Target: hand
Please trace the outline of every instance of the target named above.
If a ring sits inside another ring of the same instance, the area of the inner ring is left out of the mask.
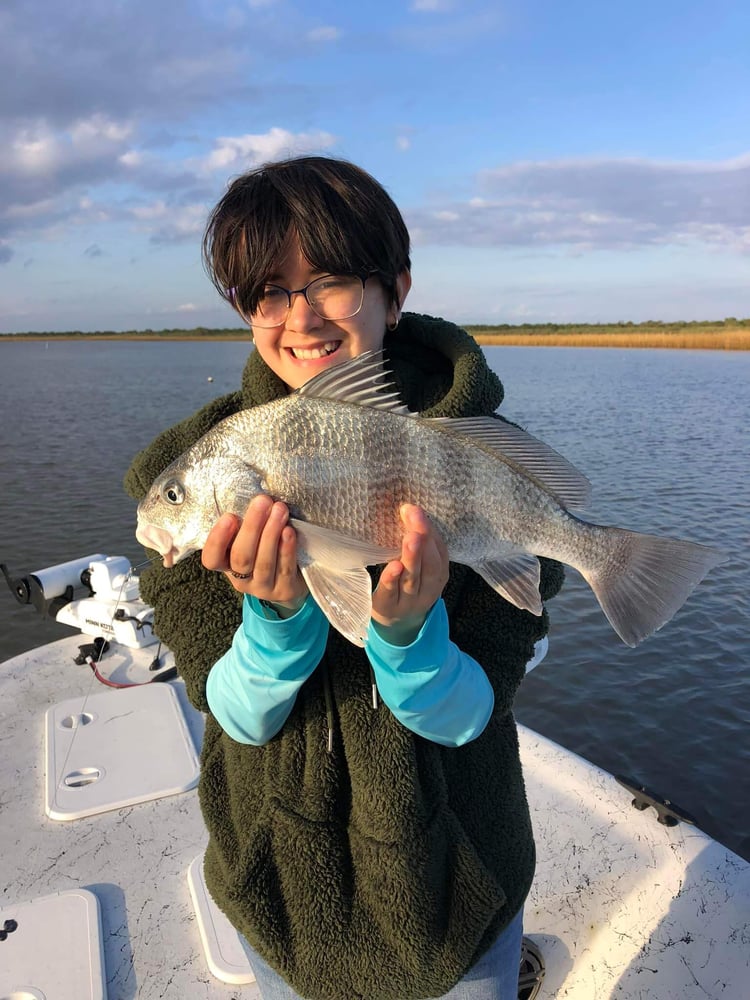
[[[373,594],[372,617],[382,637],[394,645],[409,645],[416,638],[431,608],[440,597],[448,579],[449,565],[447,549],[441,536],[422,509],[416,505],[404,504],[400,512],[405,529],[400,560],[392,560],[383,569],[378,586]]]
[[[291,616],[303,605],[308,590],[298,568],[296,531],[288,524],[289,512],[285,504],[265,495],[257,495],[250,503],[243,519],[231,514],[223,515],[210,531],[202,551],[202,563],[207,569],[224,572],[232,586],[238,591],[272,603],[282,618]]]

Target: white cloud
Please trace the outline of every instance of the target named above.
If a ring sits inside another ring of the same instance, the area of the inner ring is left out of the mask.
[[[30,122],[16,129],[0,130],[0,176],[3,182],[0,203],[13,204],[18,201],[35,200],[48,184],[67,186],[73,178],[82,179],[116,170],[116,162],[128,153],[127,143],[132,134],[132,124],[96,115],[74,121],[66,129],[56,129],[43,119]]]
[[[166,217],[169,211],[166,203],[162,200],[157,201],[147,205],[134,206],[130,211],[135,218],[141,220],[146,220],[162,218]]]
[[[121,143],[132,135],[132,123],[114,121],[99,113],[90,117],[76,121],[69,129],[72,145],[82,149],[95,148],[103,142],[110,143]]]
[[[454,4],[449,0],[413,0],[410,9],[416,12],[439,12],[451,10]]]
[[[310,30],[307,35],[308,40],[312,42],[329,42],[338,40],[341,36],[341,30],[333,26],[322,26]]]
[[[143,164],[144,160],[143,154],[140,151],[130,150],[129,151],[121,155],[118,159],[123,166],[130,168],[135,168],[139,167]]]
[[[666,162],[623,158],[522,162],[482,171],[477,177],[480,193],[463,202],[418,208],[406,214],[416,241],[427,243],[484,246],[569,246],[579,248],[632,248],[637,246],[697,243],[745,252],[750,248],[750,159],[750,155],[725,161],[709,162]]]
[[[273,127],[265,134],[249,134],[231,137],[220,137],[216,141],[214,150],[206,157],[196,163],[199,168],[205,171],[221,170],[225,172],[240,169],[247,169],[267,161],[305,152],[312,152],[329,148],[335,144],[336,138],[329,133],[321,131],[310,133],[294,133],[278,127]]]
[[[146,224],[143,228],[151,233],[151,242],[160,244],[181,242],[185,240],[194,240],[202,234],[205,226],[208,213],[208,206],[199,202],[183,206],[167,206],[165,212],[150,218],[160,220],[156,227]]]

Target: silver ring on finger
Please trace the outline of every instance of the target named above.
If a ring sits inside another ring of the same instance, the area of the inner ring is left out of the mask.
[[[230,570],[231,576],[236,579],[244,580],[252,578],[252,573],[238,573]]]

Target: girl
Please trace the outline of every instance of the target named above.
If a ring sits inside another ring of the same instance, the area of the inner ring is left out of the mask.
[[[227,514],[217,521],[201,553],[168,570],[154,564],[141,578],[142,597],[155,607],[155,630],[173,651],[193,704],[207,713],[199,795],[209,835],[204,874],[213,898],[250,945],[251,960],[264,1000],[427,1000],[516,1000],[524,903],[532,880],[535,854],[512,710],[513,697],[548,622],[507,604],[466,566],[449,564],[442,539],[422,509],[405,502],[401,509],[404,531],[401,556],[373,574],[373,617],[363,650],[333,631],[309,595],[297,565],[296,538],[285,504],[260,495],[252,501],[243,520]],[[264,166],[234,180],[208,220],[203,252],[211,278],[251,329],[255,346],[236,392],[217,400],[162,436],[136,458],[125,481],[130,494],[139,500],[162,470],[215,423],[237,410],[268,402],[348,359],[381,347],[404,403],[427,416],[459,417],[493,414],[504,392],[473,339],[450,322],[401,311],[411,284],[408,231],[392,199],[371,176],[348,162],[322,157],[302,157]],[[561,565],[541,559],[541,598],[552,598],[563,582]]]

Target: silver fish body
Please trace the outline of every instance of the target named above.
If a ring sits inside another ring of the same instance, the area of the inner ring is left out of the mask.
[[[445,540],[451,561],[471,565],[493,588],[517,606],[541,615],[538,556],[547,556],[574,567],[587,579],[615,630],[628,645],[635,645],[670,619],[710,568],[723,560],[722,554],[707,546],[592,524],[573,514],[587,505],[590,487],[586,479],[563,458],[535,438],[497,418],[424,419],[407,411],[383,385],[386,379],[379,355],[366,354],[322,374],[291,395],[231,416],[212,429],[159,476],[138,510],[138,539],[159,551],[168,566],[200,547],[221,512],[243,514],[250,499],[261,491],[287,503],[297,533],[300,565],[312,595],[338,630],[361,645],[370,619],[371,581],[364,567],[388,561],[400,552],[403,529],[398,512],[404,502],[423,507]]]

